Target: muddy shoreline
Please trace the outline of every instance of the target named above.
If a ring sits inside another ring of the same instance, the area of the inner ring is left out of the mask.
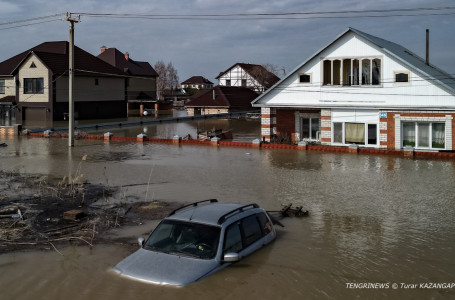
[[[36,250],[49,250],[58,251],[58,248],[73,244],[92,246],[96,244],[120,244],[129,247],[137,247],[134,239],[116,238],[106,234],[112,229],[135,224],[140,224],[145,221],[162,219],[173,210],[183,204],[158,201],[138,202],[111,201],[119,192],[120,188],[88,183],[77,177],[73,178],[55,178],[38,174],[23,174],[15,172],[0,171],[0,254],[31,249]]]

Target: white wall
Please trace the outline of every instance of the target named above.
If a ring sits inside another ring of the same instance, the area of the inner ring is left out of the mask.
[[[342,37],[329,47],[308,62],[278,86],[263,97],[260,102],[271,106],[320,107],[360,107],[389,108],[429,108],[434,107],[455,108],[455,96],[451,95],[430,80],[421,77],[407,69],[404,65],[382,52],[373,45],[357,37],[351,32]],[[322,86],[322,59],[357,58],[364,57],[376,57],[381,58],[381,86]],[[394,72],[410,71],[410,84],[394,83]],[[311,84],[299,83],[299,73],[309,73],[312,77]]]

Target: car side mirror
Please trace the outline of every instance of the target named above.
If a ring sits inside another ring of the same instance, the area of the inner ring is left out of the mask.
[[[236,262],[240,260],[240,257],[238,253],[231,252],[224,254],[223,261],[226,262]]]
[[[140,247],[142,247],[144,243],[145,239],[143,237],[139,237],[138,239],[138,243]]]

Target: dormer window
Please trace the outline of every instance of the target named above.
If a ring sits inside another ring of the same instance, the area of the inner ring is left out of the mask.
[[[322,73],[323,71],[322,79],[323,85],[348,86],[369,86],[380,85],[381,81],[381,58],[342,58],[340,59],[326,59],[322,61]]]

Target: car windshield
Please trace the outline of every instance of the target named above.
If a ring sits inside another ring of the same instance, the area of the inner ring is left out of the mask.
[[[172,220],[163,220],[150,236],[144,245],[144,249],[172,254],[188,256],[204,259],[210,259],[215,257],[219,239],[220,231],[219,227],[195,223]]]

